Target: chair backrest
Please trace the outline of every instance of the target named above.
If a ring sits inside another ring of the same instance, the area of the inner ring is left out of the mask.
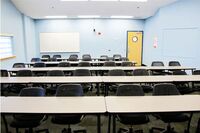
[[[121,57],[121,60],[124,61],[128,61],[130,60],[126,57]]]
[[[116,66],[116,63],[113,61],[106,61],[104,64],[104,66]]]
[[[184,71],[178,70],[174,71],[173,70],[173,75],[186,75],[188,74]]]
[[[164,66],[164,63],[161,61],[153,61],[151,65],[152,66]]]
[[[90,65],[91,67],[90,62],[79,62],[78,66],[81,67],[90,67]]]
[[[109,70],[108,75],[109,76],[126,76],[125,72],[121,69],[112,69],[114,70]]]
[[[61,70],[52,70],[47,72],[47,76],[64,76],[64,72]]]
[[[16,75],[18,77],[28,77],[33,75],[31,70],[19,70]]]
[[[156,95],[154,96],[159,95],[180,95],[179,91],[178,90],[174,84],[168,83],[164,83],[162,84],[158,84],[154,86],[153,91],[153,95]]]
[[[169,66],[181,66],[181,64],[177,61],[169,61]]]
[[[79,84],[65,84],[58,86],[56,93],[56,96],[83,96],[83,89],[81,85]]]
[[[42,55],[42,58],[46,58],[50,59],[50,55]]]
[[[39,58],[33,58],[32,57],[31,62],[40,62],[42,60]]]
[[[34,63],[33,67],[46,67],[46,64],[43,62],[38,62]]]
[[[7,70],[3,69],[1,69],[0,72],[0,76],[3,77],[8,77],[9,75]]]
[[[69,62],[60,62],[58,65],[58,67],[70,67],[71,66]]]
[[[71,61],[78,61],[78,55],[74,54],[73,54],[71,55],[70,55],[68,60]]]
[[[126,84],[124,85],[120,85],[117,90],[116,94],[118,95],[116,96],[144,96],[144,93],[142,87],[139,85],[130,84]]]
[[[108,56],[106,55],[101,55],[99,60],[102,61],[108,61]]]
[[[33,97],[38,96],[45,96],[45,90],[43,88],[39,87],[30,87],[28,88],[24,88],[20,91],[19,96],[35,96]]]
[[[53,57],[49,59],[49,61],[54,62],[58,61],[57,60],[57,58],[53,58]]]
[[[193,70],[193,75],[200,75],[200,70],[195,70],[194,72]]]
[[[13,68],[25,68],[25,64],[23,63],[14,63],[13,66]]]
[[[61,55],[53,55],[53,58],[61,58]]]
[[[92,59],[91,60],[91,55],[89,54],[85,54],[83,55],[82,56],[82,60],[85,61],[91,61]]]
[[[133,75],[136,76],[149,76],[149,74],[147,70],[145,69],[137,69],[133,70]]]
[[[74,70],[73,76],[91,76],[90,70],[86,69],[78,69]]]
[[[122,57],[120,54],[114,54],[113,56],[113,60],[116,61],[120,61]]]
[[[121,66],[133,66],[133,63],[129,61],[125,61],[121,63]]]

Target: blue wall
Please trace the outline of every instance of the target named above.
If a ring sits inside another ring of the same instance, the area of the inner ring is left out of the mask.
[[[69,19],[65,20],[36,20],[36,26],[37,44],[36,44],[38,49],[36,50],[38,51],[37,55],[40,55],[39,50],[40,52],[39,45],[39,33],[46,32],[79,32],[80,34],[80,50],[79,57],[83,54],[91,54],[92,57],[99,57],[104,54],[111,56],[114,54],[118,54],[119,52],[122,56],[126,56],[127,31],[130,30],[143,30],[144,20],[129,20],[123,19],[125,20],[115,19]],[[60,53],[64,57],[68,57],[70,53],[63,53],[65,54]],[[101,35],[97,35],[97,33],[93,32],[94,27],[96,30],[96,32],[101,32],[102,34]]]
[[[150,65],[153,60],[160,60],[164,61],[167,66],[169,60],[178,60],[185,66],[192,66],[200,68],[200,51],[199,53],[200,45],[200,14],[199,16],[200,10],[200,0],[182,0],[166,7],[160,9],[156,14],[156,15],[146,20],[145,22],[144,35],[145,33],[144,42],[144,52],[143,59],[144,63]],[[154,39],[156,36],[158,39],[158,47],[154,49],[153,45]]]
[[[200,41],[199,37],[200,35],[200,0],[181,0],[175,3],[160,9],[153,17],[143,20],[97,19],[76,19],[44,20],[34,20],[20,13],[15,7],[10,0],[1,0],[1,33],[14,34],[14,53],[17,58],[6,60],[1,62],[1,68],[10,68],[14,62],[22,62],[29,61],[33,57],[40,57],[39,40],[39,32],[80,32],[80,50],[79,57],[83,54],[90,53],[94,57],[98,57],[103,54],[111,56],[116,53],[121,53],[124,57],[126,54],[126,34],[127,30],[143,30],[144,32],[143,62],[149,66],[153,60],[163,60],[167,66],[168,60],[179,60],[183,66],[192,66],[200,68],[200,51],[199,53]],[[154,49],[153,44],[155,36],[158,38],[158,47]],[[99,32],[103,33],[100,36],[93,32],[94,27],[98,33]],[[68,57],[70,53],[61,53],[64,57]]]
[[[35,44],[35,34],[34,29],[35,31],[34,24],[34,20],[29,17],[25,16],[18,11],[15,7],[10,0],[1,0],[1,33],[4,34],[11,34],[14,36],[13,41],[13,51],[15,56],[16,54],[16,58],[14,58],[6,60],[1,61],[1,68],[11,68],[14,62],[24,62],[28,59],[33,56],[36,56],[35,51],[36,53]]]

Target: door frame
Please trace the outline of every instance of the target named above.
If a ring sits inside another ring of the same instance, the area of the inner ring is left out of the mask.
[[[141,66],[143,63],[143,45],[144,35],[144,31],[141,30],[141,31],[130,30],[130,31],[128,29],[127,33],[126,46],[126,58],[128,58],[128,32],[138,32],[142,32],[142,48],[141,55],[142,53],[141,58]]]

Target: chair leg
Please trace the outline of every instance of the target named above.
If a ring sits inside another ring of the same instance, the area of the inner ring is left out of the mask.
[[[16,129],[16,133],[19,133],[19,129],[17,127]]]

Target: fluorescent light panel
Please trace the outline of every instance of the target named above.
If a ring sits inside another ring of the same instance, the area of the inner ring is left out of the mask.
[[[98,15],[80,15],[76,17],[80,18],[100,18],[100,16]]]
[[[45,18],[67,18],[67,16],[45,16]]]
[[[109,18],[135,18],[132,16],[112,16]]]

